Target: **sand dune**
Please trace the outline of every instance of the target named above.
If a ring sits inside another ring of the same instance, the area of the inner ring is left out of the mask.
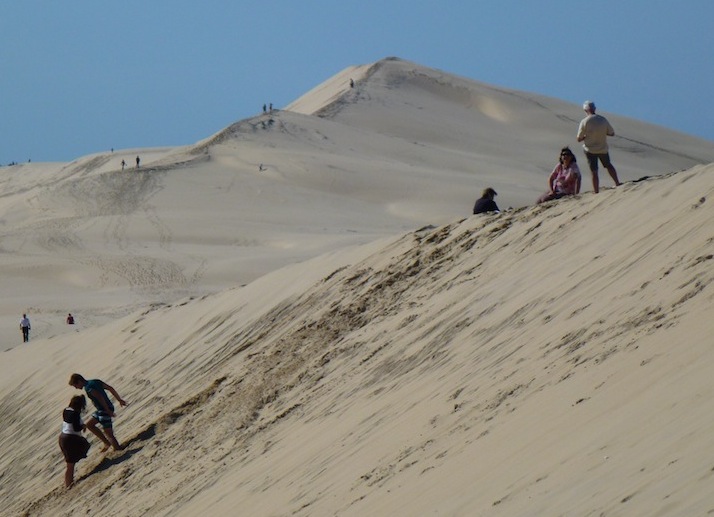
[[[96,156],[70,165],[24,165],[2,171],[3,255],[4,316],[13,326],[18,304],[25,301],[38,333],[28,346],[6,346],[1,367],[0,498],[6,515],[280,515],[701,515],[711,512],[711,377],[712,183],[714,169],[711,143],[607,114],[622,136],[613,150],[626,185],[545,205],[524,206],[541,192],[561,140],[572,138],[578,108],[556,100],[495,88],[393,59],[346,70],[285,110],[242,121],[191,147],[158,151],[139,171],[118,171]],[[66,384],[73,370],[111,382],[130,403],[115,419],[116,433],[128,449],[101,456],[96,445],[78,466],[78,484],[68,492],[60,487],[64,465],[56,445],[61,410],[75,391]],[[499,190],[499,203],[513,198],[516,209],[498,215],[467,216],[484,182]],[[58,323],[70,302],[86,310],[86,320],[70,331]],[[19,186],[22,169],[32,178],[26,189]]]
[[[533,94],[498,88],[393,58],[369,65],[349,67],[282,110],[243,120],[194,145],[178,148],[116,150],[82,157],[68,164],[24,164],[3,168],[0,183],[0,211],[2,246],[0,261],[4,299],[0,304],[0,338],[4,350],[19,344],[18,318],[22,312],[31,312],[34,338],[48,338],[68,331],[63,322],[67,312],[76,313],[79,328],[100,324],[150,303],[168,303],[182,296],[197,296],[246,283],[277,268],[349,245],[356,245],[430,224],[439,225],[470,212],[474,200],[486,185],[496,188],[502,208],[530,206],[543,190],[560,146],[574,143],[575,126],[582,115],[579,106]],[[612,141],[614,159],[624,182],[713,162],[712,143],[607,113],[619,133]],[[134,158],[141,155],[141,170],[134,170]]]
[[[3,168],[0,183],[0,266],[4,298],[0,305],[0,340],[4,350],[20,344],[18,322],[23,311],[31,314],[34,338],[46,339],[69,331],[63,323],[68,311],[76,315],[79,329],[101,324],[151,303],[169,303],[182,296],[198,296],[248,282],[278,268],[334,250],[429,225],[439,225],[471,212],[474,200],[487,185],[497,189],[501,208],[529,206],[543,191],[561,146],[573,142],[581,107],[550,98],[491,86],[393,58],[369,65],[349,67],[282,110],[243,120],[189,147],[117,150],[83,157],[67,164],[24,164]],[[612,142],[613,156],[623,181],[675,171],[714,161],[712,143],[607,113],[619,134]],[[141,170],[134,169],[135,156],[141,156]]]

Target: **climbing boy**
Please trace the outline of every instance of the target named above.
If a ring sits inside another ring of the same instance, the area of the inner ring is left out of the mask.
[[[106,392],[108,390],[122,407],[128,405],[126,401],[122,399],[115,389],[111,386],[98,379],[94,379],[87,381],[81,374],[73,373],[68,384],[77,389],[84,389],[88,396],[95,406],[96,410],[86,423],[86,428],[101,440],[105,445],[101,452],[107,451],[111,446],[116,450],[121,450],[125,447],[120,445],[113,433],[112,417],[115,417],[114,407]],[[97,427],[97,423],[101,425],[101,430]]]

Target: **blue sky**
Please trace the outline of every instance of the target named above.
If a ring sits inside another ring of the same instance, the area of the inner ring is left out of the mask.
[[[113,148],[169,146],[191,144],[241,119],[257,114],[265,102],[280,108],[348,66],[394,56],[490,84],[542,94],[577,103],[593,98],[604,113],[613,112],[679,130],[714,142],[714,30],[714,0],[606,0],[592,1],[464,0],[391,0],[275,0],[249,1],[125,0],[114,2],[7,0],[0,7],[0,164],[28,161],[64,161]]]

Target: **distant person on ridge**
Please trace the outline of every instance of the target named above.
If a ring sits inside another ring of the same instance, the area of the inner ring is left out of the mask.
[[[598,162],[599,160],[608,171],[616,186],[621,184],[618,178],[615,167],[611,163],[608,150],[607,137],[616,135],[614,130],[606,118],[595,113],[596,107],[593,101],[586,101],[583,105],[583,109],[588,115],[580,122],[577,135],[577,142],[583,142],[583,146],[592,176],[593,189],[595,193],[599,192]]]
[[[74,320],[73,314],[69,313],[66,319],[66,323],[69,325],[74,325],[75,321]]]
[[[23,342],[29,342],[29,331],[31,330],[31,326],[29,318],[23,313],[20,323],[20,327],[22,332],[23,338]]]
[[[476,202],[473,209],[473,214],[478,214],[488,212],[500,212],[498,207],[494,200],[494,198],[497,194],[495,190],[489,187],[484,190],[481,197]]]
[[[575,157],[569,147],[564,147],[560,153],[559,162],[549,176],[549,191],[538,198],[537,203],[541,203],[570,195],[574,195],[580,193],[581,181],[581,176]]]
[[[136,168],[138,169],[140,166],[140,158],[137,154],[136,161]]]
[[[125,169],[126,163],[124,159],[122,159],[121,164],[122,172]]]
[[[105,390],[109,391],[119,403],[122,406],[126,406],[127,402],[121,398],[115,389],[97,378],[87,381],[81,374],[73,373],[68,384],[77,389],[84,389],[88,396],[95,406],[96,410],[91,417],[86,423],[86,428],[101,440],[105,446],[102,450],[103,453],[112,447],[116,450],[122,450],[125,448],[120,445],[113,433],[112,417],[115,417],[114,407]],[[102,426],[102,431],[96,427],[98,423]]]

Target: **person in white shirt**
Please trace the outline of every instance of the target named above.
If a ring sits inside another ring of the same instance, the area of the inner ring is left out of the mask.
[[[593,189],[595,193],[599,192],[598,162],[599,160],[608,171],[616,186],[621,184],[617,176],[617,172],[610,159],[607,141],[607,136],[614,136],[615,132],[608,120],[604,117],[595,113],[596,109],[594,102],[590,101],[586,101],[583,105],[583,109],[588,115],[580,122],[577,135],[577,142],[583,142],[583,146],[592,176]]]
[[[26,314],[23,314],[23,315],[20,321],[20,327],[22,332],[23,338],[23,342],[28,342],[29,340],[29,332],[31,328],[31,326],[29,318],[27,318]]]

